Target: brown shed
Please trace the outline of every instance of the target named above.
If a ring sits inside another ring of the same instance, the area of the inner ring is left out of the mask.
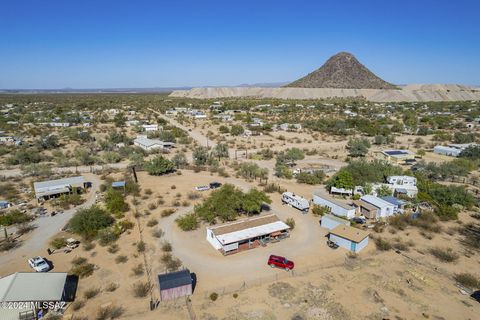
[[[182,297],[192,295],[193,291],[193,279],[191,274],[189,270],[185,269],[180,271],[158,275],[158,280],[160,291],[160,300],[163,301],[173,300]]]

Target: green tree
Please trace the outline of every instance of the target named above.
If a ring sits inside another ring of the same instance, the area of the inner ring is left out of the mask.
[[[296,178],[297,182],[302,183],[308,184],[312,185],[321,184],[325,178],[325,173],[324,175],[323,171],[318,170],[312,173],[302,172],[298,174],[297,174]]]
[[[233,136],[238,136],[243,134],[244,132],[244,128],[240,125],[233,125],[230,130],[230,134]]]
[[[151,175],[161,175],[175,171],[175,167],[174,163],[162,156],[158,156],[146,163],[145,168],[147,172]]]
[[[122,213],[128,211],[129,207],[127,203],[125,202],[124,197],[122,193],[118,191],[113,189],[109,189],[106,194],[105,197],[105,204],[108,211],[112,214],[117,215]]]
[[[125,126],[125,123],[127,119],[123,112],[119,112],[121,113],[118,113],[114,116],[113,121],[116,127],[121,127]]]
[[[219,132],[225,134],[230,132],[229,128],[227,126],[223,125],[222,124],[219,128]]]
[[[177,168],[182,168],[188,165],[188,162],[185,153],[181,152],[183,153],[178,153],[173,156],[172,161]]]
[[[212,152],[212,156],[213,156],[220,159],[221,158],[228,158],[229,156],[229,152],[228,145],[224,143],[218,143],[214,148]]]
[[[349,155],[353,157],[363,157],[367,154],[370,147],[370,142],[365,138],[357,138],[353,139],[350,139],[347,144],[347,148],[349,151]]]
[[[208,148],[200,146],[193,150],[193,159],[195,163],[195,165],[200,166],[202,166],[206,164],[209,158]]]
[[[344,188],[348,190],[353,189],[355,185],[354,182],[352,175],[349,171],[342,169],[329,180],[328,185],[329,187]]]
[[[258,213],[262,210],[262,205],[266,203],[269,204],[271,203],[271,199],[265,193],[254,188],[253,187],[250,191],[244,194],[243,195],[241,203],[241,209],[248,214]]]
[[[393,195],[392,194],[392,190],[387,186],[384,185],[380,187],[376,189],[376,190],[378,197],[389,196]]]
[[[50,134],[51,135],[42,136],[38,142],[39,147],[40,147],[43,149],[54,149],[59,147],[59,143],[58,138],[56,135]]]
[[[94,205],[93,207],[78,210],[70,221],[69,223],[69,227],[73,232],[78,234],[87,239],[91,239],[97,236],[99,230],[106,228],[113,224],[114,220],[109,214],[99,207]]]

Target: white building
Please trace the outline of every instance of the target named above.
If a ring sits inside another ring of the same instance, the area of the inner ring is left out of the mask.
[[[458,157],[462,151],[470,146],[474,146],[477,144],[473,143],[470,143],[466,144],[450,144],[447,146],[436,145],[433,150],[434,153],[444,155]]]
[[[144,150],[149,151],[157,149],[160,149],[167,150],[172,148],[176,145],[172,142],[166,142],[156,139],[150,139],[145,136],[138,136],[133,142],[135,146],[137,146],[143,149]]]
[[[344,225],[339,225],[330,231],[329,236],[330,241],[334,242],[339,246],[353,252],[358,253],[368,245],[369,233],[363,230],[358,229],[350,226]]]
[[[126,126],[131,127],[137,125],[141,124],[140,123],[140,121],[138,120],[128,120],[125,122]]]
[[[388,186],[393,190],[394,194],[404,194],[411,198],[416,197],[418,193],[417,182],[417,178],[410,176],[388,176],[387,179]]]
[[[51,122],[47,124],[51,127],[70,127],[71,125],[70,123],[66,122]]]
[[[355,216],[355,208],[346,204],[340,202],[332,198],[322,194],[319,192],[315,192],[313,195],[313,203],[320,206],[329,208],[331,213],[337,216],[341,216],[350,219]]]
[[[74,188],[85,188],[86,182],[84,176],[76,176],[67,178],[53,180],[38,182],[34,182],[33,186],[36,198],[38,199],[42,198],[46,199],[63,194],[72,193]]]
[[[144,124],[140,127],[142,127],[143,131],[148,132],[158,131],[159,129],[159,128],[158,124]]]
[[[225,255],[257,247],[265,240],[277,237],[287,237],[290,227],[273,214],[241,220],[217,226],[211,226],[206,228],[206,240],[217,250]]]
[[[366,195],[362,197],[361,196],[361,200],[374,206],[378,208],[377,215],[377,219],[381,218],[385,218],[393,215],[395,211],[395,206],[392,204],[375,196],[370,195]]]

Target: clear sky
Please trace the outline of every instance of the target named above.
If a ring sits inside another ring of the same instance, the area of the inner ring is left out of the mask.
[[[5,89],[95,88],[196,86],[292,81],[319,67],[332,55],[340,51],[349,51],[375,73],[386,80],[397,84],[414,83],[449,83],[480,84],[480,0],[403,0],[296,1],[228,0],[217,1],[77,0],[1,0],[0,7],[0,88]]]

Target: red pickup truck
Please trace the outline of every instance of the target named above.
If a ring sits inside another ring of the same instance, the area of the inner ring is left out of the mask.
[[[272,268],[275,267],[281,268],[286,270],[287,271],[292,270],[294,267],[294,262],[288,260],[284,257],[274,255],[270,255],[269,259],[268,260],[268,266],[269,264]]]

